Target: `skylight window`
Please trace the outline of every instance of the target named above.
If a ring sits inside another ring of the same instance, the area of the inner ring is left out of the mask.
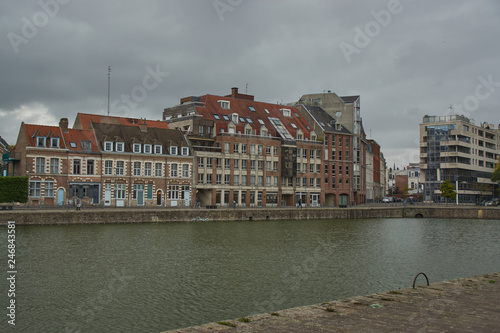
[[[249,118],[247,117],[246,119],[248,123],[253,123],[253,121]]]
[[[297,129],[297,126],[293,123],[291,123],[291,126],[295,129]]]
[[[220,120],[220,118],[218,114],[213,114],[213,115],[216,120]]]
[[[244,117],[240,117],[239,119],[242,123],[246,122],[245,118]]]
[[[300,114],[295,112],[294,115],[298,118],[300,118]]]
[[[258,122],[263,125],[264,125],[264,121],[260,119],[258,119]]]
[[[249,108],[252,112],[256,112],[255,108],[253,106],[249,106]]]
[[[223,119],[227,121],[229,121],[230,120],[228,116],[227,115],[223,115]]]
[[[76,148],[77,147],[75,142],[70,142],[70,147],[72,148]]]
[[[271,113],[265,108],[266,109],[264,109],[267,114]]]

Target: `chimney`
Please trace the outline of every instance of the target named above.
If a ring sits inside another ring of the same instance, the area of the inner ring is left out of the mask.
[[[63,132],[67,133],[68,131],[68,118],[61,118],[59,123],[59,127],[63,130]]]
[[[231,88],[232,92],[231,96],[234,98],[236,98],[238,95],[238,87],[235,87]]]

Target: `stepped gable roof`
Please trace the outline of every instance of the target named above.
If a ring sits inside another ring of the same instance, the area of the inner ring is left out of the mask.
[[[325,132],[337,133],[348,134],[352,133],[344,127],[345,126],[340,125],[340,129],[337,129],[336,123],[337,123],[336,119],[326,112],[325,110],[318,106],[302,105],[306,110],[312,117],[316,122]]]
[[[132,152],[132,143],[140,143],[157,144],[166,147],[172,146],[185,147],[189,147],[181,131],[174,129],[161,128],[153,127],[141,128],[138,126],[128,126],[120,124],[114,124],[96,123],[92,122],[91,125],[95,132],[100,149],[104,151],[104,141],[124,142],[124,152]]]
[[[216,124],[218,133],[221,128],[228,133],[228,126],[232,120],[231,115],[236,113],[239,117],[238,125],[236,123],[236,133],[239,131],[244,134],[244,129],[247,124],[256,130],[256,134],[260,136],[260,128],[264,125],[272,136],[279,136],[274,126],[269,118],[278,118],[284,127],[286,128],[293,138],[296,138],[297,131],[301,130],[305,138],[309,138],[312,129],[296,108],[292,106],[281,105],[255,101],[247,99],[243,99],[226,96],[205,95],[200,97],[201,101],[206,104],[203,106],[196,106],[197,111],[205,119],[213,120]],[[222,100],[230,103],[229,109],[223,109],[217,102]],[[290,117],[283,115],[282,109],[290,110]],[[214,115],[218,115],[218,120]],[[228,117],[225,120],[224,116]]]
[[[94,114],[78,113],[73,128],[89,129],[91,122],[98,123],[132,126],[140,126],[142,123],[149,127],[152,127],[168,129],[168,125],[166,122],[159,120],[152,120],[137,118],[132,118],[111,116]]]
[[[360,98],[360,96],[358,95],[354,96],[340,96],[341,99],[346,103],[352,103],[356,101],[356,100]]]

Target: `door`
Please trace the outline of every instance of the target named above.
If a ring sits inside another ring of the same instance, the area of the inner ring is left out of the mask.
[[[348,195],[344,194],[341,194],[339,197],[339,207],[343,208],[347,207],[348,199]]]
[[[157,205],[160,206],[161,206],[162,202],[162,193],[159,189],[157,192]]]
[[[133,186],[137,186],[137,194],[136,192],[137,200],[137,205],[139,206],[143,206],[144,204],[144,185],[135,185]]]
[[[105,206],[110,206],[111,204],[111,188],[107,186],[109,184],[106,184],[105,193],[104,202]]]
[[[311,205],[312,207],[316,207],[319,206],[319,194],[311,194],[310,198],[311,200]]]
[[[57,204],[61,206],[64,205],[65,198],[64,197],[64,189],[60,188],[59,190],[58,188],[57,195]]]

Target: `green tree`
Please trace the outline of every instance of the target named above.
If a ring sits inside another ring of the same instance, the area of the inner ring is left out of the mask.
[[[28,194],[28,177],[22,176],[24,177],[0,177],[0,201],[5,203],[14,201],[23,203],[27,202]]]
[[[402,194],[402,198],[405,199],[408,195],[409,191],[409,187],[406,185],[405,185],[402,191],[403,191]]]
[[[445,180],[441,185],[440,189],[441,193],[442,198],[443,196],[448,202],[448,199],[453,200],[456,198],[456,194],[455,187],[454,185],[449,182],[451,181]]]

